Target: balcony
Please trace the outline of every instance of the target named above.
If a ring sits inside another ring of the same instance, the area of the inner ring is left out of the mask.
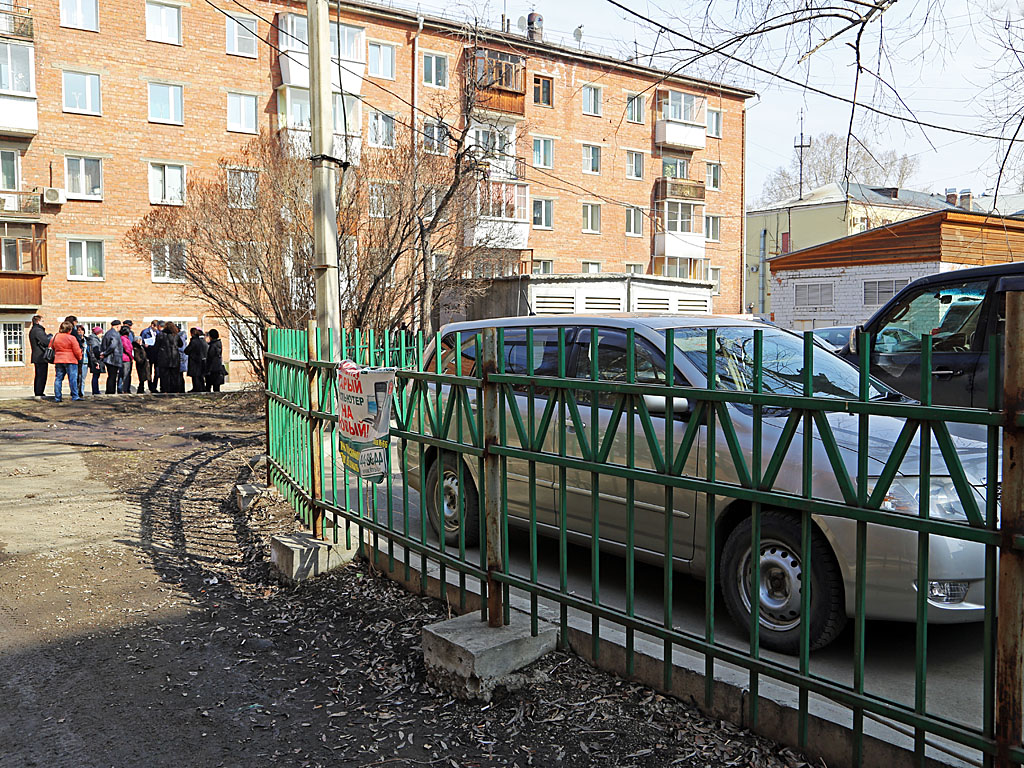
[[[0,309],[36,309],[42,304],[41,286],[43,278],[47,271],[45,225],[26,225],[10,225],[0,229]]]
[[[472,52],[473,62],[466,68],[466,75],[476,92],[476,108],[520,115],[525,115],[525,60],[521,56],[490,49],[477,48]]]
[[[474,225],[467,227],[465,240],[468,247],[521,250],[527,247],[530,228],[528,216],[529,184],[489,179],[479,182],[477,189],[477,210],[478,218]]]
[[[35,219],[39,218],[41,207],[41,196],[40,192],[6,191],[0,190],[0,220]]]
[[[688,122],[665,118],[655,121],[655,143],[663,147],[688,150],[704,150],[706,145],[706,127],[704,123]]]
[[[360,163],[361,149],[361,137],[357,135],[345,135],[335,133],[331,155],[340,160],[349,162],[352,166],[356,166]],[[308,158],[312,156],[311,139],[311,130],[307,128],[287,127],[283,131],[291,152],[298,157]]]
[[[34,36],[34,27],[30,9],[21,6],[6,4],[0,4],[0,37],[20,39],[31,41]]]
[[[705,237],[704,233],[660,231],[655,233],[654,253],[656,257],[695,259],[705,259]]]
[[[655,201],[661,201],[670,199],[681,200],[705,201],[705,186],[704,182],[665,177],[659,177],[655,183]]]

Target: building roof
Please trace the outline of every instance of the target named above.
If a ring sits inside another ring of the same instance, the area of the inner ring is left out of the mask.
[[[997,213],[1004,216],[1024,216],[1024,193],[1010,194],[1000,193],[997,198],[987,193],[974,198],[975,209],[985,213]]]
[[[769,259],[772,270],[809,269],[863,265],[931,261],[939,261],[975,266],[1024,260],[1024,220],[953,209],[946,209],[886,225]]]
[[[841,182],[833,182],[805,193],[802,198],[795,196],[750,212],[751,213],[799,207],[807,207],[845,202],[848,200],[875,206],[892,206],[902,208],[915,208],[924,211],[947,210],[961,210],[947,202],[944,196],[931,193],[901,188]]]
[[[539,56],[564,58],[656,78],[668,83],[715,91],[746,99],[758,96],[755,91],[740,87],[684,75],[643,65],[635,61],[625,60],[579,48],[574,48],[549,42],[528,40],[523,34],[507,32],[481,27],[480,34],[484,42],[509,44],[525,54],[534,53]],[[431,28],[438,31],[464,34],[466,25],[455,20],[382,4],[349,0],[340,4],[340,7],[350,12],[403,22],[415,27],[422,17],[425,28]],[[296,1],[305,11],[305,3]]]

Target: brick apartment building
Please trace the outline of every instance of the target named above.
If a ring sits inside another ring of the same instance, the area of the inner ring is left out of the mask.
[[[31,381],[26,344],[29,317],[38,311],[51,333],[65,315],[74,313],[89,326],[127,317],[139,324],[155,317],[222,330],[234,360],[230,329],[212,308],[189,297],[164,253],[144,261],[126,252],[121,238],[153,206],[179,203],[189,175],[225,173],[218,163],[263,129],[308,130],[309,110],[305,4],[257,0],[159,0],[60,0],[23,6],[0,0],[0,386]],[[515,187],[513,220],[524,268],[539,273],[632,272],[713,281],[715,312],[742,313],[745,102],[752,92],[543,42],[539,25],[525,34],[487,29],[471,47],[462,24],[375,5],[342,2],[340,24],[332,7],[332,37],[340,59],[335,101],[336,132],[359,141],[379,146],[395,139],[395,124],[416,127],[411,134],[427,141],[429,105],[481,66],[501,75],[491,80],[478,140],[510,149],[523,161],[505,182]]]

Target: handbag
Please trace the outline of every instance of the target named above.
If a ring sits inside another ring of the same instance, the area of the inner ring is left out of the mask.
[[[47,347],[43,353],[43,361],[48,364],[54,363],[55,357],[55,349],[52,347]]]

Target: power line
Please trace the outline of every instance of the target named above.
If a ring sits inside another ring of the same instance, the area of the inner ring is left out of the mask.
[[[690,43],[698,46],[710,54],[716,54],[747,67],[755,71],[783,81],[804,90],[872,112],[881,116],[912,124],[922,128],[930,128],[971,137],[1002,141],[1008,141],[1006,137],[994,135],[926,122],[896,114],[801,82],[772,71],[698,40],[658,22],[643,14],[630,8],[617,0],[605,0],[610,4],[669,34],[677,36]],[[1013,143],[1024,143],[1024,138],[1009,140]]]
[[[544,169],[533,166],[525,166],[538,173],[575,189],[539,182],[550,189],[576,194],[583,193],[601,201],[627,209],[639,209],[647,220],[653,224],[658,223],[658,219],[641,205],[620,200],[602,194]],[[415,111],[435,121],[436,117],[391,89],[365,77],[344,65],[341,59],[332,57],[332,62],[351,74],[360,78],[362,82],[371,84],[394,97]],[[249,14],[257,17],[279,32],[303,43],[302,39],[284,29],[252,10],[238,0],[231,0]],[[275,51],[308,70],[309,66],[270,42],[268,37],[255,36]],[[415,121],[407,123],[399,117],[396,122],[413,132],[435,141],[436,137],[415,126]],[[491,152],[512,161],[520,161],[517,155],[494,148]],[[211,0],[204,1],[226,16],[232,18],[230,14],[216,6]],[[717,215],[721,218],[742,218],[743,214],[738,215],[708,214],[705,209],[705,215]],[[359,99],[377,111],[382,111],[361,95]]]

